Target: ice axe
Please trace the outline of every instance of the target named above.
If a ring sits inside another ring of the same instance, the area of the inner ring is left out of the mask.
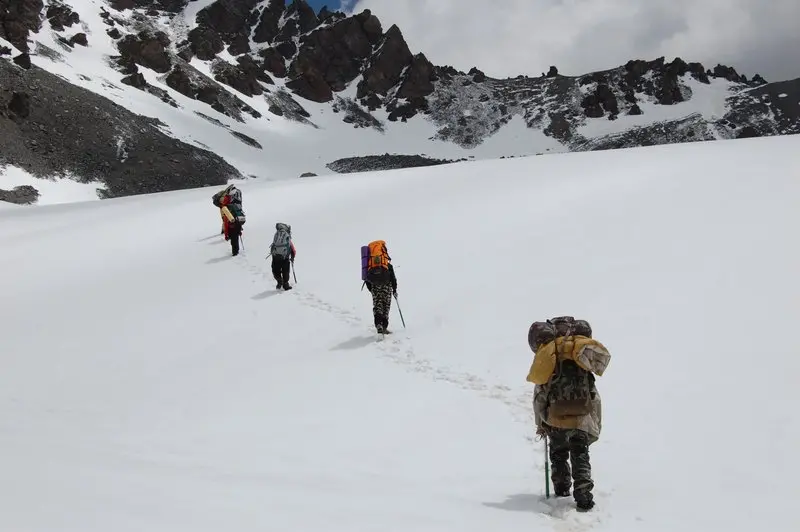
[[[406,326],[401,308],[400,307],[399,302],[396,291],[393,295],[397,305],[397,308],[399,312],[404,329]]]
[[[546,434],[544,437],[545,461],[545,490],[546,498],[549,499],[550,497],[550,482],[549,461],[548,438]]]

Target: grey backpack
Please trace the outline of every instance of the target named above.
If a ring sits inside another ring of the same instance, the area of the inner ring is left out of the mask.
[[[284,258],[288,258],[291,253],[291,228],[288,224],[280,223],[276,223],[276,232],[273,239],[273,242],[270,249],[273,256]]]

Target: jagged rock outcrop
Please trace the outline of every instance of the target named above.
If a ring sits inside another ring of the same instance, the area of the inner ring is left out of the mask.
[[[333,92],[342,90],[361,73],[365,61],[372,54],[373,46],[379,39],[380,26],[370,14],[362,14],[316,30],[302,38],[299,50],[289,69],[289,81],[286,86],[302,97],[317,102],[326,102],[333,99]]]

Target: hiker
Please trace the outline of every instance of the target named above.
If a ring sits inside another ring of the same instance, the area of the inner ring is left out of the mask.
[[[272,272],[273,276],[277,282],[276,289],[292,290],[292,286],[289,284],[290,268],[294,261],[296,254],[296,250],[293,243],[291,233],[291,226],[280,222],[276,224],[276,232],[269,250],[272,257]]]
[[[222,206],[221,211],[225,225],[226,239],[231,241],[232,256],[238,256],[240,247],[240,240],[243,230],[243,226],[246,220],[245,215],[240,203],[235,202],[231,202]]]
[[[222,228],[221,232],[224,236],[226,241],[229,240],[229,232],[228,219],[222,211],[222,208],[232,203],[237,203],[241,209],[242,203],[242,196],[241,191],[232,184],[221,191],[218,192],[212,196],[212,203],[220,209],[220,214],[222,221]]]
[[[535,384],[533,404],[538,436],[548,438],[553,487],[556,497],[568,497],[571,486],[578,511],[587,511],[594,507],[589,446],[598,440],[601,431],[602,409],[601,398],[595,386],[595,375],[602,376],[610,360],[610,353],[602,344],[592,339],[592,328],[586,320],[576,320],[570,316],[564,316],[541,322],[534,322],[529,328],[528,343],[535,355],[526,380]]]
[[[372,296],[374,321],[377,332],[381,334],[391,333],[388,329],[392,295],[397,298],[397,281],[391,259],[387,250],[385,241],[381,240],[372,241],[368,246],[362,247],[362,279]]]

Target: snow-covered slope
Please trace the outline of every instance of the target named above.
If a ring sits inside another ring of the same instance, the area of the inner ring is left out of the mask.
[[[702,531],[799,530],[800,519],[793,509],[799,465],[793,458],[800,442],[794,385],[799,365],[789,333],[800,318],[796,233],[800,137],[780,137],[468,163],[431,168],[275,182],[251,181],[242,185],[247,216],[244,254],[231,258],[207,189],[0,212],[0,291],[3,295],[0,361],[0,529],[18,532],[72,531],[438,530]],[[589,514],[575,514],[570,500],[543,500],[543,444],[532,439],[526,334],[531,321],[564,313],[587,318],[614,358],[598,385],[604,400],[604,433],[591,451],[598,506]],[[369,295],[360,291],[358,247],[374,238],[386,238],[399,278],[399,298],[408,328],[403,330],[396,308],[390,316],[395,335],[378,344],[372,334]],[[277,294],[264,257],[276,221],[291,222],[298,250],[296,290]]]
[[[800,132],[800,81],[787,82],[778,93],[758,75],[749,80],[731,68],[718,65],[714,70],[678,59],[635,60],[612,70],[567,77],[554,70],[540,77],[488,78],[477,68],[465,73],[432,65],[423,54],[412,54],[396,25],[385,30],[377,16],[368,11],[350,16],[314,10],[301,0],[286,5],[283,0],[202,1],[170,0],[34,0],[21,6],[26,35],[0,30],[0,55],[9,50],[0,66],[0,86],[30,105],[6,114],[7,96],[0,96],[0,167],[18,167],[41,178],[67,175],[88,183],[105,182],[104,196],[110,197],[222,183],[230,179],[251,176],[273,179],[295,178],[303,173],[331,173],[333,169],[361,169],[357,163],[334,164],[343,159],[390,154],[419,155],[438,160],[479,159]],[[118,109],[75,91],[66,94],[66,83],[118,103]],[[36,67],[59,77],[46,77]],[[24,70],[28,59],[35,68]],[[146,118],[135,119],[124,110]],[[385,169],[393,163],[379,160]]]

